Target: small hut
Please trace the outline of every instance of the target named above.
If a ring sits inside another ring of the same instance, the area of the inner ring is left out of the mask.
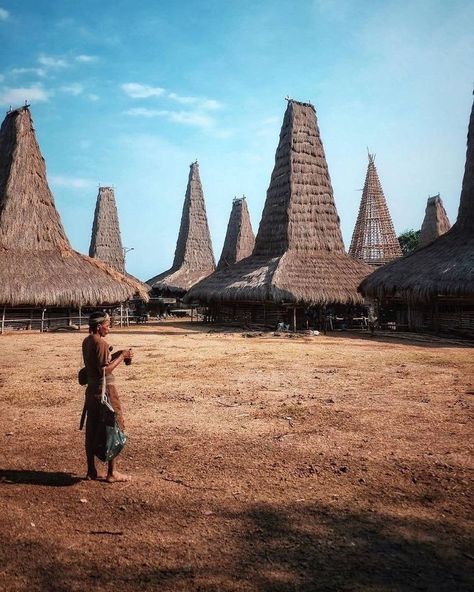
[[[137,292],[145,299],[149,298],[144,285],[139,282],[121,274],[101,261],[84,256],[72,249],[65,233],[46,179],[46,167],[37,142],[29,107],[25,106],[8,112],[0,130],[0,305],[2,309],[2,332],[8,319],[28,316],[30,320],[29,327],[39,315],[43,328],[49,314],[56,316],[65,314],[67,310],[90,306],[111,305],[125,301]]]
[[[222,252],[218,264],[217,269],[223,269],[247,257],[252,253],[255,242],[255,237],[252,229],[250,217],[245,196],[241,198],[234,198]]]
[[[402,251],[396,235],[382,187],[380,182],[375,164],[375,155],[368,153],[369,160],[359,211],[352,238],[349,254],[353,257],[373,266],[379,266],[402,256]]]
[[[440,236],[447,232],[451,227],[450,223],[441,198],[439,194],[435,196],[428,197],[425,215],[420,232],[419,247],[425,246],[432,242]]]
[[[474,106],[473,104],[468,131],[466,162],[457,220],[452,228],[431,242],[400,259],[390,263],[374,272],[361,283],[360,288],[361,293],[395,309],[398,323],[407,327],[411,330],[421,330],[438,331],[474,335]]]
[[[203,192],[199,172],[199,166],[197,161],[190,165],[190,169],[187,188],[183,208],[179,233],[172,268],[148,280],[147,283],[151,286],[154,295],[175,298],[182,298],[187,291],[196,283],[210,274],[216,269],[208,223]]]
[[[113,187],[99,187],[95,211],[89,252],[89,256],[100,259],[121,273],[125,273],[125,268],[124,251],[122,245],[118,215]]]
[[[357,291],[357,284],[371,271],[368,266],[348,256],[345,251],[330,178],[313,105],[289,100],[285,114],[275,158],[275,163],[259,228],[252,255],[225,269],[219,270],[192,288],[187,296],[210,304],[218,321],[274,326],[280,321],[290,322],[294,327],[303,325],[305,309],[310,306],[360,304],[362,300]]]

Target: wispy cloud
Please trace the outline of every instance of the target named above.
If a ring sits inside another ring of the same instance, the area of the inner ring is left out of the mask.
[[[221,108],[222,104],[216,100],[197,97],[195,96],[181,96],[173,92],[171,92],[166,95],[169,99],[171,99],[181,104],[188,105],[193,105],[200,109],[205,110],[216,110]]]
[[[40,55],[38,58],[38,62],[42,65],[48,68],[59,69],[67,67],[68,65],[67,61],[61,58],[57,58],[52,56]]]
[[[24,103],[25,100],[38,103],[48,101],[50,93],[44,89],[41,85],[33,85],[29,87],[11,88],[4,88],[0,93],[0,105],[8,106],[10,105],[15,106]]]
[[[34,68],[21,67],[17,68],[11,68],[10,73],[14,75],[29,74],[33,74],[38,76],[43,77],[46,75],[46,70],[42,68]]]
[[[126,111],[125,114],[137,117],[145,117],[149,118],[158,117],[162,117],[174,123],[178,123],[203,128],[211,128],[215,123],[213,119],[207,115],[196,111],[182,111],[160,110],[144,108],[133,108]]]
[[[10,14],[6,9],[0,8],[0,21],[5,21],[9,19]]]
[[[63,175],[54,175],[48,178],[51,184],[57,187],[63,187],[73,189],[88,189],[93,188],[96,184],[96,182],[90,179],[69,176]]]
[[[121,89],[128,95],[133,98],[145,98],[162,96],[165,92],[165,89],[158,87],[154,87],[137,83],[126,83],[121,85]]]
[[[88,99],[92,101],[98,101],[100,98],[97,94],[91,93],[90,92],[87,96]]]
[[[90,55],[83,54],[76,56],[75,60],[78,62],[83,63],[90,63],[98,61],[98,57],[93,55]]]
[[[166,98],[182,105],[192,106],[201,111],[211,111],[221,109],[222,105],[218,100],[194,96],[184,96],[167,90],[161,87],[154,87],[137,83],[126,83],[121,85],[121,89],[129,96],[133,98],[144,99],[154,97]]]
[[[58,89],[62,92],[76,96],[80,95],[84,90],[84,86],[79,83],[71,83],[73,84],[65,85],[62,86]]]

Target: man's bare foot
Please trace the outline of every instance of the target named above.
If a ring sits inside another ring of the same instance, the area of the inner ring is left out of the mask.
[[[106,480],[109,483],[122,482],[126,482],[131,480],[131,477],[128,475],[120,473],[116,471],[114,473],[107,475]]]
[[[88,471],[85,479],[88,480],[96,480],[98,479],[98,475],[97,471]]]

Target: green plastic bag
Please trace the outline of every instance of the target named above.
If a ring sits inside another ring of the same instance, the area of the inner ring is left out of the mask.
[[[109,461],[116,457],[122,450],[126,444],[128,439],[124,432],[120,428],[115,421],[114,426],[106,425],[106,436],[105,459],[107,461]]]

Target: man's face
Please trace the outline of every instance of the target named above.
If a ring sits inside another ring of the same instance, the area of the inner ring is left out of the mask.
[[[105,321],[99,325],[99,334],[103,337],[104,337],[109,333],[110,327],[110,320],[107,320]]]

